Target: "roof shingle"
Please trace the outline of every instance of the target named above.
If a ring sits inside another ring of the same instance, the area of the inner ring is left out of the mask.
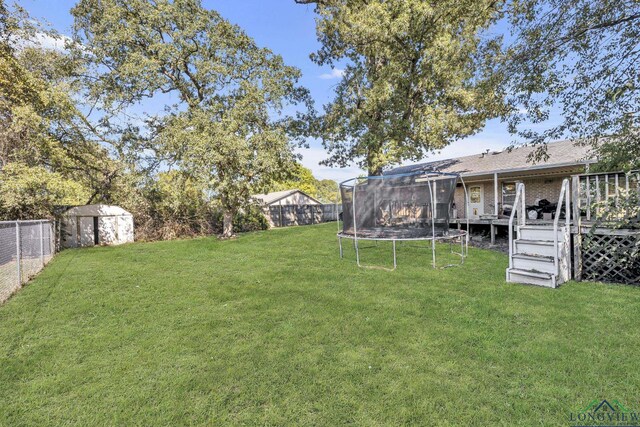
[[[540,167],[550,167],[566,165],[590,163],[594,162],[590,147],[578,144],[573,139],[549,143],[547,147],[549,160],[535,164],[527,161],[529,154],[534,151],[536,147],[526,146],[516,147],[510,151],[506,149],[502,151],[476,154],[457,158],[398,167],[384,173],[386,175],[428,171],[455,173],[462,175],[473,175],[486,174],[503,171],[509,171],[521,169],[528,169],[533,166]]]

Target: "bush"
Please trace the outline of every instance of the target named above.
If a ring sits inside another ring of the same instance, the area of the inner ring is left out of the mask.
[[[265,230],[269,228],[268,222],[260,206],[251,205],[245,212],[238,213],[234,216],[233,225],[234,232],[243,232]]]

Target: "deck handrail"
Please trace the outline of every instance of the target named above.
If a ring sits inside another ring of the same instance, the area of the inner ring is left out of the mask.
[[[560,215],[563,201],[565,204],[565,225],[568,229],[570,227],[571,209],[570,200],[569,179],[563,179],[561,190],[556,209],[553,228],[554,238],[554,265],[556,274],[559,274],[559,246],[558,231]]]
[[[602,172],[572,175],[575,182],[575,189],[573,195],[573,203],[576,210],[574,212],[574,221],[578,222],[582,216],[583,198],[586,199],[584,207],[586,211],[585,216],[586,221],[598,220],[600,216],[598,206],[603,199],[608,201],[611,194],[615,199],[616,207],[622,188],[626,191],[634,190],[640,193],[640,170],[633,170],[628,172],[619,171],[613,172]],[[631,188],[631,182],[635,179],[635,189]],[[609,187],[613,186],[612,192]]]
[[[525,188],[524,183],[518,183],[516,187],[516,194],[509,220],[509,268],[512,269],[513,267],[513,254],[514,250],[513,229],[513,225],[515,217],[519,206],[521,211],[518,217],[518,221],[519,225],[526,225],[526,217]],[[518,228],[518,238],[520,234],[520,232]]]

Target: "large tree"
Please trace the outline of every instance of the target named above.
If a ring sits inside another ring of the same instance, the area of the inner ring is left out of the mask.
[[[640,39],[640,3],[636,0],[513,0],[507,4],[514,42],[508,48],[503,74],[507,77],[505,91],[510,94],[509,101],[511,107],[509,119],[512,131],[540,148],[534,152],[534,159],[546,158],[546,142],[563,138],[573,138],[582,143],[592,145],[601,159],[600,168],[611,170],[640,168]]]
[[[116,168],[104,149],[93,139],[88,120],[78,107],[75,98],[80,89],[75,77],[82,69],[82,65],[64,52],[39,46],[38,40],[60,40],[56,34],[41,27],[17,6],[9,9],[0,0],[0,173],[0,216],[9,219],[52,216],[55,205],[88,203],[98,198],[108,186],[109,176]]]
[[[326,164],[344,167],[355,161],[371,175],[379,175],[385,166],[407,160],[417,160],[434,151],[480,130],[487,119],[500,113],[501,96],[495,88],[500,76],[493,72],[498,56],[501,38],[485,32],[500,16],[499,8],[503,2],[495,0],[295,0],[302,4],[314,3],[317,16],[317,36],[323,47],[311,57],[318,65],[344,66],[344,73],[337,86],[335,99],[327,105],[316,130],[330,154]]]
[[[93,91],[108,107],[133,105],[145,99],[168,104],[167,97],[157,97],[163,94],[176,94],[175,103],[166,106],[166,112],[149,118],[151,146],[160,156],[182,169],[206,188],[210,197],[219,202],[224,214],[223,236],[232,235],[232,217],[239,209],[248,206],[252,192],[266,188],[271,181],[279,176],[295,158],[292,150],[293,136],[299,134],[301,122],[283,112],[292,105],[303,104],[302,111],[310,107],[308,92],[297,85],[300,74],[299,70],[285,65],[281,57],[266,49],[258,47],[241,29],[222,18],[217,12],[205,9],[198,0],[82,0],[71,10],[75,18],[74,36],[88,56],[98,65],[99,74]]]

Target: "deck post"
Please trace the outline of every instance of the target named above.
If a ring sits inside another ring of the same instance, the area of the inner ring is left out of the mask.
[[[578,221],[581,216],[581,211],[580,188],[580,176],[572,176],[572,190],[573,214],[573,218],[574,226],[577,225]],[[569,215],[568,211],[566,214]]]
[[[498,191],[498,172],[494,173],[494,215],[497,217],[499,213],[498,202],[499,204]],[[492,230],[493,228],[493,223],[492,225]]]
[[[496,227],[493,222],[493,220],[492,219],[490,226],[491,245],[495,245],[496,231]]]
[[[573,227],[570,227],[570,234],[573,238],[573,254],[574,258],[573,263],[573,276],[574,280],[580,281],[582,274],[582,253],[581,216],[580,183],[580,176],[578,175],[572,177],[573,221]],[[590,199],[589,176],[586,176],[586,186],[587,198]],[[590,205],[588,199],[586,209],[589,217]]]

